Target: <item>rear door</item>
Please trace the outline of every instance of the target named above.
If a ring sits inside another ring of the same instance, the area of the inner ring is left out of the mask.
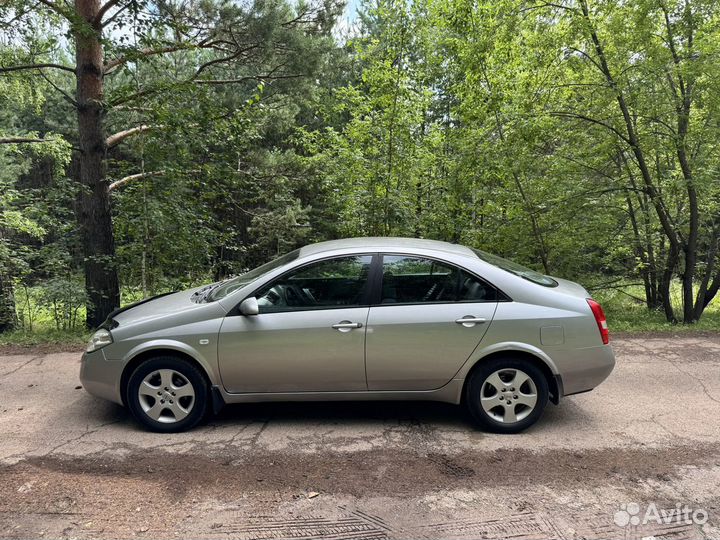
[[[368,316],[366,338],[366,370],[369,390],[429,390],[441,387],[454,376],[482,339],[492,321],[497,305],[498,293],[495,288],[468,272],[447,262],[419,256],[384,254],[382,258],[382,280],[379,304],[371,306]]]

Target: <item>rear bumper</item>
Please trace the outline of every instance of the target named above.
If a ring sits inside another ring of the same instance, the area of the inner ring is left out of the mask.
[[[614,353],[610,345],[603,345],[575,350],[575,357],[569,362],[565,362],[558,366],[561,378],[560,390],[563,397],[592,390],[606,379],[614,369],[615,361]]]
[[[87,392],[93,395],[122,405],[122,398],[120,394],[119,382],[121,378],[124,362],[107,360],[102,349],[91,353],[84,353],[81,360],[80,377],[80,381]]]

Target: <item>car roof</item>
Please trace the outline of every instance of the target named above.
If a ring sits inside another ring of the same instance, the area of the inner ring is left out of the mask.
[[[351,249],[356,249],[372,251],[415,250],[415,249],[437,251],[466,256],[470,256],[474,253],[467,247],[447,242],[423,239],[398,237],[361,237],[327,241],[309,245],[301,248],[299,256],[304,257],[328,251]]]

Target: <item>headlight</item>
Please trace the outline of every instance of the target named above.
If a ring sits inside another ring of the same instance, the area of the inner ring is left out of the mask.
[[[98,329],[93,335],[88,343],[86,348],[86,352],[92,352],[113,343],[112,335],[108,330],[104,329]]]

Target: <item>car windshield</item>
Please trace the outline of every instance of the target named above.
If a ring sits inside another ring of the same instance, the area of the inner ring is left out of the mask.
[[[298,258],[300,250],[294,250],[271,261],[247,272],[243,274],[227,280],[220,283],[210,290],[205,299],[206,303],[216,301],[249,284],[266,274]]]
[[[472,251],[482,260],[497,267],[540,285],[548,287],[557,287],[559,283],[552,278],[525,267],[512,261],[472,247]]]

